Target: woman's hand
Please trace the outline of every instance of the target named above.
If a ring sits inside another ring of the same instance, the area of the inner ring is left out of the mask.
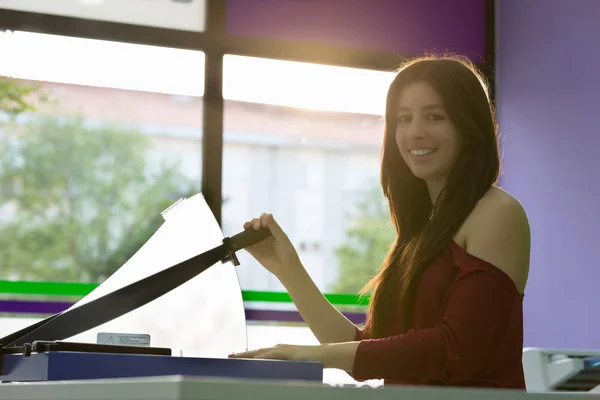
[[[243,358],[266,359],[297,361],[310,361],[321,362],[324,368],[336,368],[351,373],[353,369],[356,352],[360,342],[356,341],[355,342],[335,343],[316,345],[285,345],[281,344],[273,347],[258,349],[230,355],[229,358]]]
[[[321,361],[321,356],[322,346],[318,345],[292,345],[280,344],[273,347],[258,349],[230,355],[229,358],[245,358],[268,359],[272,359],[296,361]]]
[[[300,260],[296,250],[290,240],[271,214],[262,214],[259,218],[255,218],[243,224],[244,229],[258,229],[262,227],[270,229],[271,235],[262,241],[245,249],[249,253],[264,267],[280,279],[287,273],[302,268]]]

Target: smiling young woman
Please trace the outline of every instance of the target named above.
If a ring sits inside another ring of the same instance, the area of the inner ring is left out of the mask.
[[[359,380],[378,379],[394,384],[496,387],[525,389],[522,364],[523,326],[523,298],[529,270],[530,232],[526,214],[518,201],[496,185],[500,167],[496,121],[483,78],[469,61],[458,57],[427,57],[410,61],[401,68],[388,91],[381,169],[382,189],[389,203],[391,219],[398,233],[379,272],[365,288],[365,293],[372,292],[365,328],[359,329],[327,302],[307,274],[293,246],[271,214],[264,214],[244,224],[245,229],[268,227],[273,235],[247,251],[279,278],[288,291],[307,324],[322,344],[318,346],[279,346],[237,354],[231,357],[247,357],[322,361],[326,368],[342,368]]]

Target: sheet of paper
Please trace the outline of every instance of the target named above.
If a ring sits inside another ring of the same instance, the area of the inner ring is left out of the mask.
[[[230,353],[246,350],[247,342],[245,312],[237,274],[232,263],[219,262],[186,283],[150,303],[114,320],[65,340],[75,342],[96,343],[98,333],[141,334],[150,334],[150,345],[154,347],[167,347],[172,349],[173,355],[178,356],[226,358]],[[202,253],[221,244],[224,236],[201,193],[180,202],[163,214],[165,221],[150,239],[119,269],[93,291],[70,308],[77,307],[101,296]]]

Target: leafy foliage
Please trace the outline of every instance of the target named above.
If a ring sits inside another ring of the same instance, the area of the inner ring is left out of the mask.
[[[46,99],[43,93],[36,84],[26,83],[9,78],[0,76],[0,113],[4,113],[12,117],[28,111],[34,111],[36,101],[45,101]]]
[[[338,280],[333,289],[336,293],[358,293],[368,281],[372,277],[377,273],[395,237],[395,233],[390,221],[388,207],[381,192],[381,188],[377,186],[368,189],[361,193],[357,204],[357,210],[355,218],[347,229],[345,242],[336,251],[340,273]]]
[[[150,138],[138,132],[108,125],[91,126],[81,117],[57,117],[31,113],[32,121],[24,123],[5,123],[0,129],[0,267],[4,277],[35,280],[100,282],[117,269],[140,248],[162,223],[160,212],[177,199],[197,192],[197,184],[190,182],[180,173],[177,163],[152,162],[149,157],[152,146]],[[15,116],[35,109],[25,98],[34,92],[19,86],[19,82],[4,80],[0,89],[0,110]]]

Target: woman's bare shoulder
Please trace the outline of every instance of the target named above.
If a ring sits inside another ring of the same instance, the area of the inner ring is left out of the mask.
[[[465,224],[463,235],[467,252],[492,264],[507,274],[513,281],[520,292],[524,291],[529,273],[530,253],[530,228],[528,218],[525,210],[521,203],[512,195],[503,189],[493,186],[480,200]]]

